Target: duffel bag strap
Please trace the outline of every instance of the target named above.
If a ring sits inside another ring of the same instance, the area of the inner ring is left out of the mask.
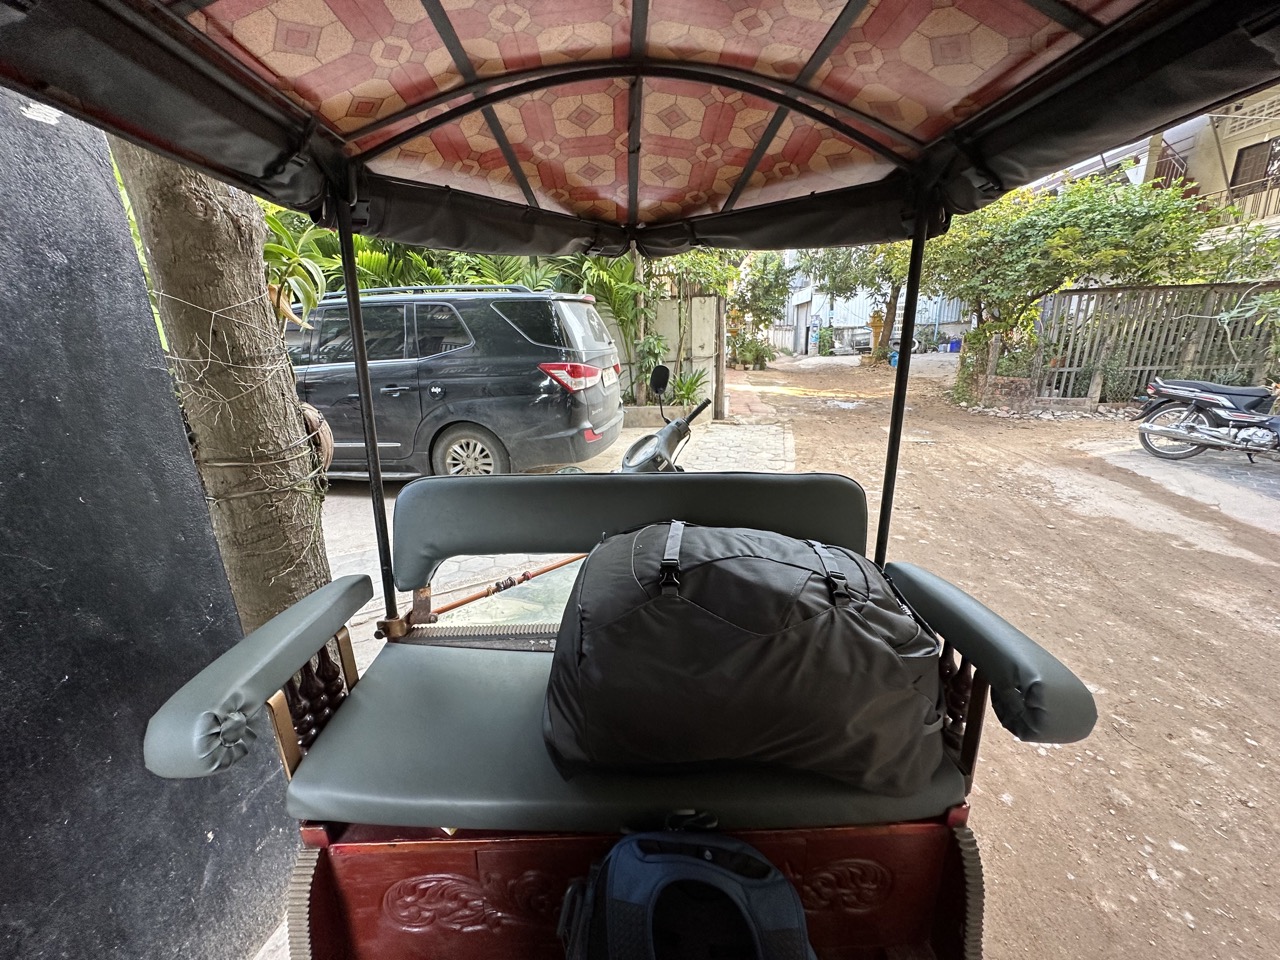
[[[660,581],[662,595],[678,595],[679,582],[679,558],[682,538],[685,526],[685,522],[672,520],[670,524],[669,530],[660,567]]]
[[[847,578],[836,566],[837,562],[835,556],[820,542],[813,540],[804,541],[814,550],[824,571],[825,576],[831,589],[833,603],[846,606],[852,604],[852,595],[849,590]]]

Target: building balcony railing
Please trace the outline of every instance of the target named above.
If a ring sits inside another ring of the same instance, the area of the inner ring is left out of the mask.
[[[1206,207],[1221,208],[1235,208],[1238,212],[1236,216],[1237,222],[1255,221],[1280,216],[1280,177],[1273,177],[1232,187],[1230,190],[1202,196],[1201,201]]]

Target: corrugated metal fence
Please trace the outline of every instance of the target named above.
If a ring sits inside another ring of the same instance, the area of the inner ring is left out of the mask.
[[[1259,384],[1268,366],[1268,353],[1272,332],[1269,325],[1257,326],[1255,316],[1223,317],[1247,297],[1280,289],[1280,283],[1101,288],[1066,290],[1046,297],[1042,304],[1039,342],[1030,371],[1036,397],[1083,398],[1101,386],[1103,401],[1123,401],[1138,393],[1153,376],[1163,376],[1243,384]]]

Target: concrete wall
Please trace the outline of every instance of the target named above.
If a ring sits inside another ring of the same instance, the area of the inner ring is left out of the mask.
[[[664,299],[657,304],[656,313],[649,326],[649,332],[659,334],[665,338],[668,348],[664,361],[671,369],[673,378],[680,373],[686,374],[699,369],[707,371],[703,389],[703,397],[710,398],[714,395],[716,375],[716,359],[719,349],[716,340],[717,312],[723,309],[723,302],[716,296],[693,297],[691,314],[688,318],[683,353],[678,358],[679,332],[677,321],[677,301]],[[617,341],[622,338],[614,323],[609,322],[611,336]],[[619,355],[624,356],[623,351],[619,350]]]
[[[0,958],[247,960],[282,916],[285,884],[297,846],[296,824],[283,812],[284,784],[268,730],[261,731],[258,750],[229,774],[195,781],[161,781],[142,767],[142,738],[149,716],[188,678],[237,640],[241,633],[101,133],[0,88],[0,378],[0,772],[0,816],[6,839],[0,882]]]

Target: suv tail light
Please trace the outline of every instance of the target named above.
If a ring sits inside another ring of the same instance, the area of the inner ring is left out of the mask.
[[[577,363],[544,363],[537,365],[539,369],[553,379],[571,393],[580,391],[600,383],[602,378],[602,370],[592,365]]]

